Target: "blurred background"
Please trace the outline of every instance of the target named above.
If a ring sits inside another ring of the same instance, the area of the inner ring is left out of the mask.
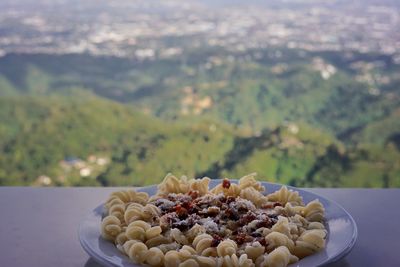
[[[0,185],[65,186],[89,186],[146,185],[160,182],[167,172],[191,177],[238,178],[248,173],[258,172],[259,179],[298,186],[319,187],[400,187],[400,2],[395,0],[289,0],[251,1],[149,0],[145,1],[111,0],[0,0]]]

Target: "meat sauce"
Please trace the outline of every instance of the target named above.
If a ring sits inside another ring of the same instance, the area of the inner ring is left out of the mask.
[[[257,209],[251,201],[237,197],[227,197],[222,194],[217,195],[209,194],[200,197],[198,191],[191,191],[186,194],[170,194],[165,198],[159,198],[152,203],[161,209],[162,215],[160,219],[160,225],[169,228],[177,228],[182,231],[187,231],[197,223],[204,226],[207,233],[213,236],[212,247],[216,247],[223,239],[228,238],[232,239],[239,245],[248,242],[258,241],[261,245],[266,245],[265,239],[256,230],[262,227],[271,228],[277,221],[277,216],[274,212],[273,208],[282,205],[277,202]],[[231,184],[228,179],[224,179],[222,183],[222,187],[229,188]]]

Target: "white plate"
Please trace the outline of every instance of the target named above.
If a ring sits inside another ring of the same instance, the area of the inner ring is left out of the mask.
[[[325,250],[307,257],[294,264],[289,267],[311,267],[320,266],[337,261],[347,255],[353,247],[357,238],[357,227],[355,221],[346,210],[336,203],[321,196],[308,191],[288,186],[288,188],[298,191],[306,203],[318,198],[325,208],[326,225],[328,230],[328,237]],[[103,205],[100,205],[89,214],[80,224],[78,233],[80,242],[85,251],[96,261],[104,266],[133,267],[138,265],[132,263],[127,256],[123,255],[113,244],[102,239],[100,233],[100,227],[103,210]],[[279,190],[282,185],[265,182],[261,182],[266,188],[268,193]],[[157,186],[151,186],[140,188],[136,190],[146,192],[150,195],[154,195],[157,190]],[[211,188],[217,185],[222,180],[211,180],[210,185]]]

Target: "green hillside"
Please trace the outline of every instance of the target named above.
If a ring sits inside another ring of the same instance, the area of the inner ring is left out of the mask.
[[[290,50],[254,51],[248,54],[234,54],[218,49],[207,51],[190,51],[178,59],[139,62],[127,59],[81,55],[35,55],[13,54],[0,58],[0,185],[143,185],[158,182],[168,172],[192,176],[237,177],[256,171],[261,179],[300,186],[369,187],[400,187],[400,181],[400,75],[400,68],[385,56],[359,54],[355,53],[350,57],[335,53],[309,53]]]
[[[329,133],[316,130],[305,124],[288,124],[269,130],[265,130],[257,136],[250,136],[211,121],[205,121],[190,125],[166,123],[138,112],[130,107],[83,93],[72,96],[54,97],[9,97],[0,99],[1,132],[0,185],[38,185],[46,183],[43,177],[51,177],[51,185],[145,185],[159,182],[167,172],[192,176],[208,175],[212,177],[239,177],[244,174],[257,171],[260,179],[300,186],[356,186],[379,187],[399,186],[400,167],[397,160],[400,156],[399,151],[393,142],[389,142],[385,148],[373,147],[364,147],[348,150]],[[103,159],[105,164],[96,163],[92,158]],[[84,169],[90,169],[90,174],[83,174]]]
[[[373,145],[348,148],[328,134],[314,129],[306,125],[300,125],[298,133],[292,127],[288,125],[279,127],[271,131],[264,131],[259,137],[243,138],[236,138],[233,149],[226,153],[224,158],[206,171],[204,175],[208,174],[214,177],[239,177],[245,173],[257,172],[262,180],[305,187],[400,187],[400,166],[399,162],[400,152],[393,142],[389,142],[385,147]]]
[[[304,122],[334,135],[344,142],[357,142],[356,137],[365,135],[360,132],[370,124],[378,123],[390,116],[398,118],[398,113],[392,113],[400,107],[400,75],[400,67],[392,63],[390,58],[377,55],[361,54],[354,53],[350,59],[339,53],[313,53],[280,49],[276,51],[261,50],[245,55],[239,53],[229,56],[225,50],[193,51],[181,56],[180,60],[174,59],[140,62],[127,59],[108,57],[96,57],[84,55],[8,55],[0,59],[0,79],[1,95],[10,95],[18,93],[38,95],[63,94],[73,88],[77,87],[100,96],[135,106],[138,110],[152,114],[165,120],[194,120],[206,118],[227,123],[256,133],[266,128],[271,128],[281,125],[285,122]],[[390,131],[399,132],[400,128],[396,125],[390,125]],[[279,51],[280,57],[274,56]]]
[[[205,122],[189,128],[163,123],[159,120],[142,115],[128,107],[95,97],[86,95],[86,97],[20,97],[0,99],[1,140],[0,145],[1,152],[0,163],[0,185],[10,185],[33,184],[40,175],[62,178],[54,179],[54,184],[65,185],[140,185],[158,182],[168,172],[191,175],[203,171],[213,162],[218,160],[232,145],[233,139],[228,129],[221,126],[210,132],[210,123]],[[111,162],[101,168],[92,164],[93,174],[81,180],[78,168],[61,168],[61,161],[67,158],[79,158],[85,161],[91,155],[106,158]]]

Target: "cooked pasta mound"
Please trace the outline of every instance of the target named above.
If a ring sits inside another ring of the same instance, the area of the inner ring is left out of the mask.
[[[324,207],[317,199],[305,204],[299,193],[284,186],[276,192],[265,194],[266,189],[255,178],[255,173],[241,178],[236,184],[226,178],[214,188],[209,189],[210,178],[195,179],[177,178],[169,173],[158,187],[156,195],[149,197],[146,193],[129,190],[113,192],[105,204],[105,213],[101,225],[101,233],[103,238],[114,243],[119,250],[130,258],[134,263],[149,266],[173,266],[182,267],[189,266],[276,267],[284,267],[323,249],[327,238],[327,231],[324,225]]]

